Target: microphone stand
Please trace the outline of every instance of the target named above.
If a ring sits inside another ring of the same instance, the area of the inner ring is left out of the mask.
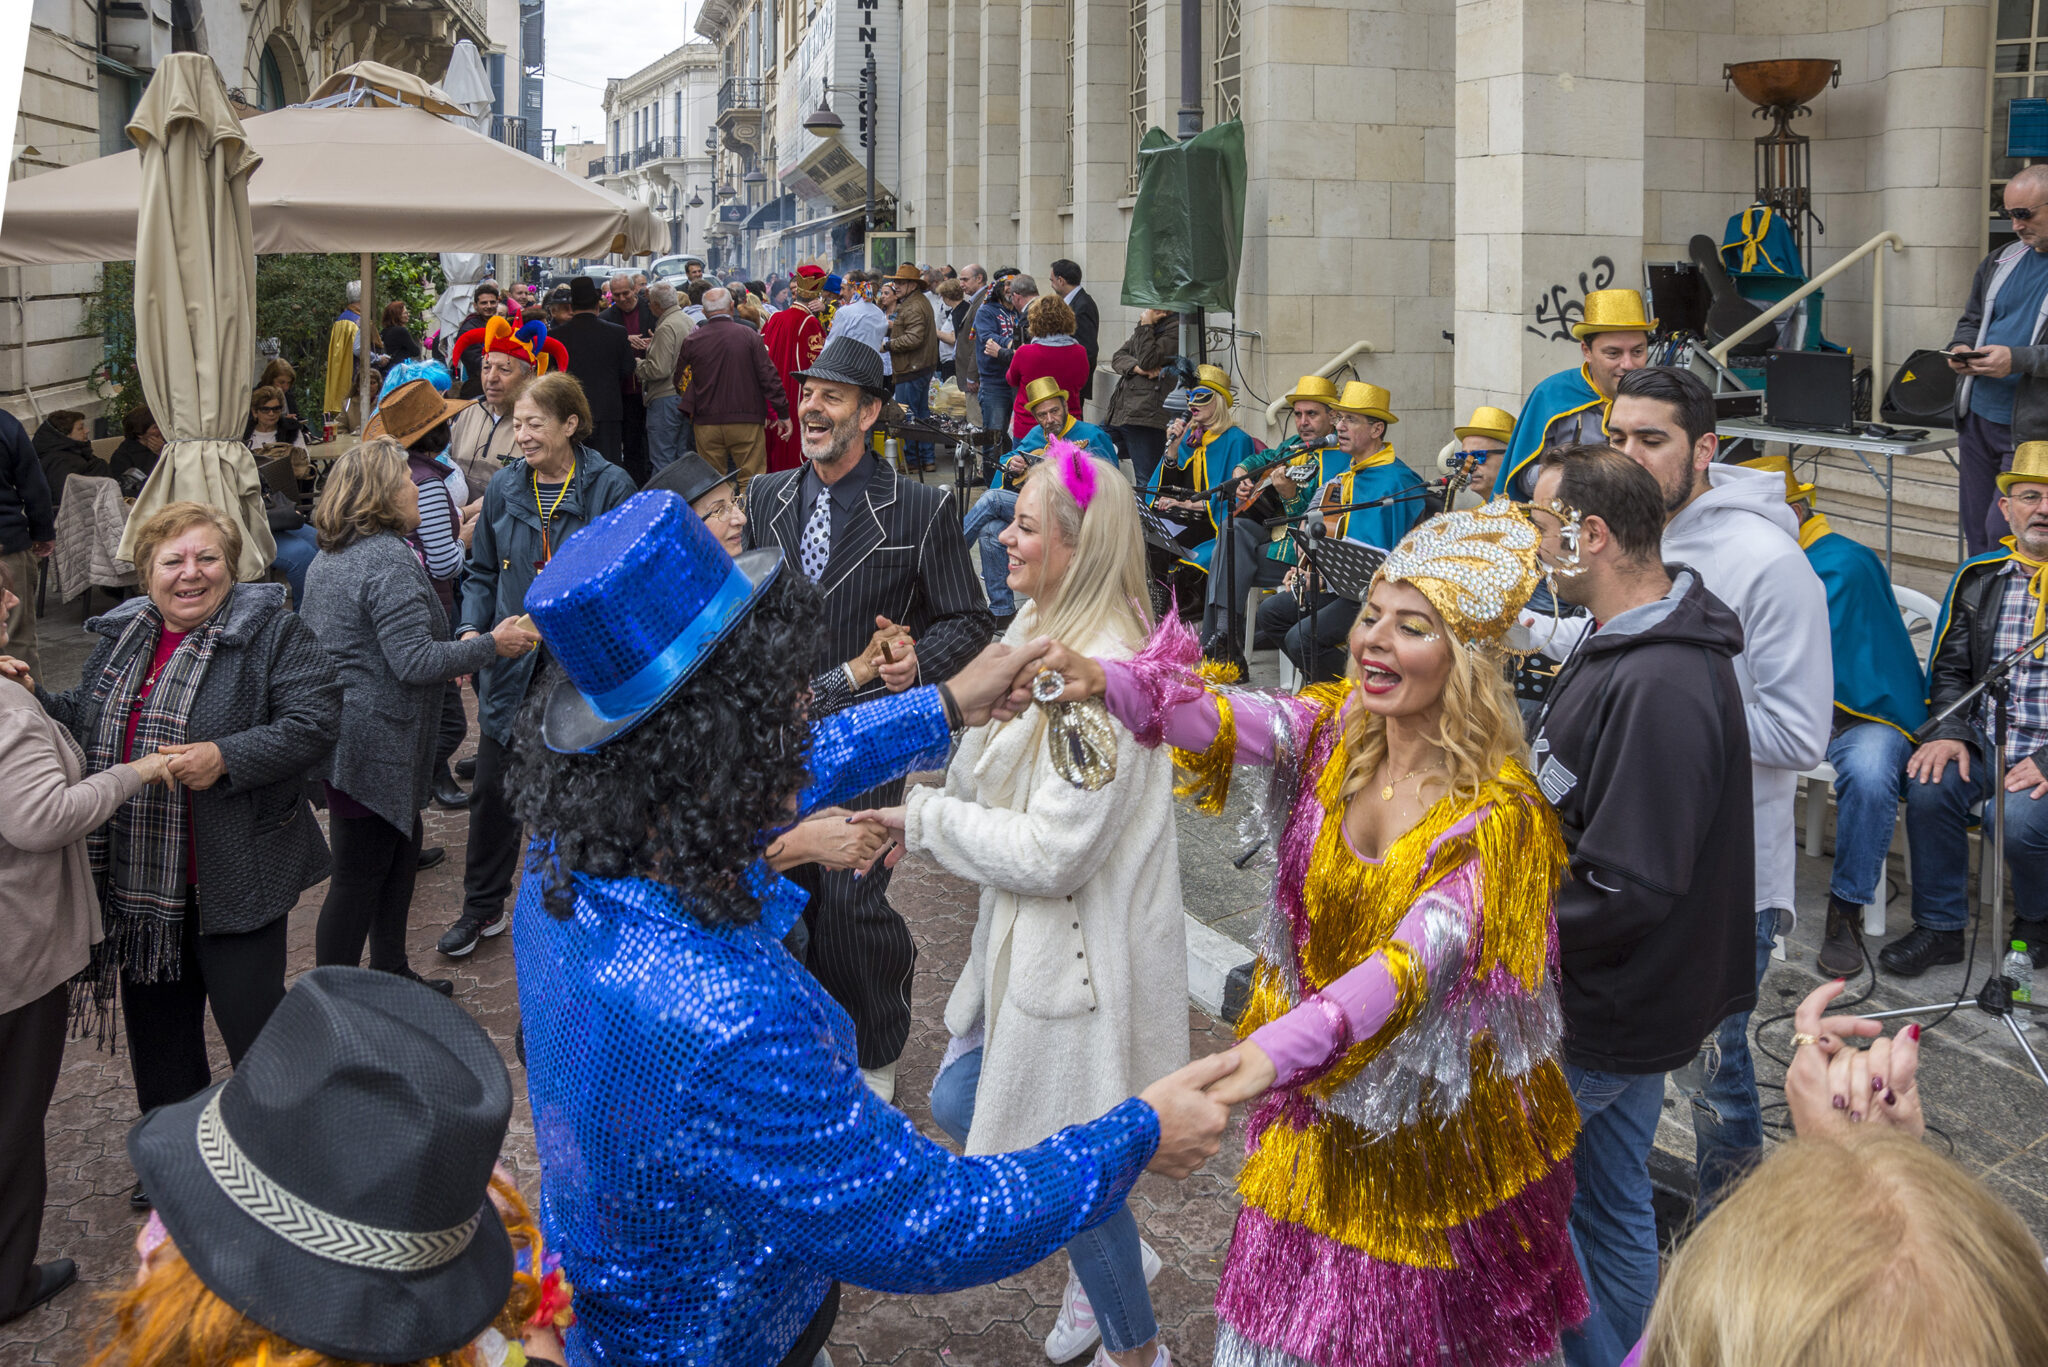
[[[2011,670],[2032,651],[2048,643],[2047,629],[1988,668],[1983,678],[1928,720],[1914,735],[1916,745],[1926,743],[1940,725],[1959,713],[1981,696],[1989,696],[1993,704],[1994,748],[1991,770],[1994,782],[1992,799],[1993,841],[1989,856],[1992,885],[1989,915],[1996,956],[2003,941],[2000,934],[2005,892],[2006,779]],[[1990,975],[1973,1001],[1980,1010],[2003,1021],[2044,1086],[2048,1086],[2048,1073],[2023,1032],[2011,1016],[2018,1008],[2048,1014],[2048,1006],[2013,1001],[2013,983],[2002,974],[1995,958]],[[1865,1014],[1862,1019],[1885,1020],[1938,1012],[1947,1013],[1972,1000],[1968,991],[1967,978],[1956,1001]]]
[[[1266,520],[1261,524],[1268,527],[1292,525],[1297,522],[1307,522],[1306,535],[1312,540],[1330,536],[1325,518],[1348,514],[1355,511],[1385,508],[1404,502],[1428,498],[1448,480],[1433,484],[1427,483],[1376,499],[1320,507],[1313,506],[1300,516]],[[1314,620],[1321,608],[1316,598],[1318,570],[1315,565],[1312,550],[1305,549],[1302,556],[1304,571],[1302,606],[1304,620],[1308,622],[1307,641],[1304,654],[1304,674],[1308,681],[1316,679],[1321,647]]]

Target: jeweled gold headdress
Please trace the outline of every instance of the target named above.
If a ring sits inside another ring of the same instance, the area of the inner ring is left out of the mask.
[[[1542,536],[1524,508],[1502,497],[1477,508],[1443,513],[1421,523],[1400,542],[1381,567],[1375,578],[1408,583],[1426,595],[1456,639],[1470,646],[1497,643],[1517,622],[1521,611],[1546,572],[1538,557]]]

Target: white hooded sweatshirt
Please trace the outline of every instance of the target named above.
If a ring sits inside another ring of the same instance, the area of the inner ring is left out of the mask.
[[[1669,521],[1662,542],[1664,560],[1696,568],[1708,590],[1735,612],[1744,633],[1743,649],[1734,662],[1750,736],[1756,849],[1756,909],[1793,908],[1795,869],[1794,808],[1798,775],[1824,760],[1832,722],[1833,684],[1829,618],[1825,589],[1797,542],[1797,521],[1784,499],[1784,481],[1779,474],[1717,463],[1706,471],[1710,488]]]

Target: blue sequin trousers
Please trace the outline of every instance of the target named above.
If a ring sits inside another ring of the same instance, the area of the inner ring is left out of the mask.
[[[673,889],[641,879],[578,879],[574,915],[558,921],[543,908],[541,876],[525,878],[515,912],[515,945],[531,1104],[542,1171],[540,1222],[576,1290],[578,1321],[566,1341],[572,1367],[773,1367],[790,1349],[836,1279],[891,1293],[941,1292],[992,1281],[1038,1262],[1118,1209],[1158,1144],[1157,1116],[1136,1099],[1021,1152],[963,1159],[927,1139],[861,1082],[850,1019],[780,944],[806,900],[796,886],[758,865],[751,875],[763,912],[753,925],[706,927]],[[813,780],[802,805],[822,806],[943,758],[948,738],[936,690],[924,688],[839,713],[814,727]]]

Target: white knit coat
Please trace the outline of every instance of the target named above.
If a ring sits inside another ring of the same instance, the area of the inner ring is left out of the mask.
[[[952,761],[943,790],[918,787],[906,799],[906,850],[927,850],[947,871],[983,886],[969,959],[948,1001],[945,1024],[956,1038],[984,1029],[983,1060],[967,1153],[993,1153],[1033,1145],[1071,1124],[1093,1119],[1189,1060],[1186,949],[1169,750],[1144,748],[1118,723],[1116,778],[1090,793],[1063,780],[1050,764],[1043,711],[1036,707],[1014,720],[970,731]],[[1129,653],[1099,642],[1089,653],[1115,657]],[[1026,640],[1028,610],[1008,635]]]

